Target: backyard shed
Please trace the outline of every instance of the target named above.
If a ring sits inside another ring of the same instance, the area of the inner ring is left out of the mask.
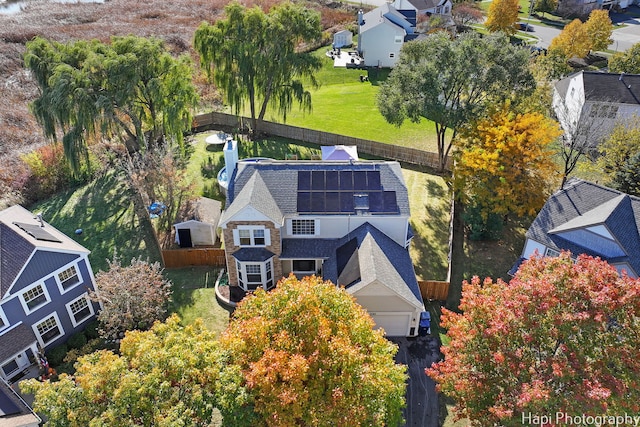
[[[187,248],[197,246],[212,246],[216,244],[216,231],[220,217],[222,205],[219,201],[204,197],[202,197],[192,202],[184,218],[184,221],[174,224],[175,232],[175,241],[180,247]]]
[[[333,48],[339,48],[348,47],[353,44],[353,35],[351,31],[347,30],[343,30],[334,34],[333,41]]]

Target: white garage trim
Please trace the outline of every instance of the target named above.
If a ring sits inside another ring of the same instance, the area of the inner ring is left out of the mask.
[[[411,321],[412,313],[402,312],[377,312],[373,313],[369,313],[375,322],[375,329],[383,328],[386,336],[400,336],[404,337],[409,335],[409,328]]]

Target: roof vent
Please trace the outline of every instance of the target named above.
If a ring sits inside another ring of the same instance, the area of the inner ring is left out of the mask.
[[[37,213],[34,219],[37,219],[40,223],[40,227],[45,227],[42,215],[42,213]]]
[[[622,81],[623,80],[624,72],[622,72],[619,77],[619,81]]]

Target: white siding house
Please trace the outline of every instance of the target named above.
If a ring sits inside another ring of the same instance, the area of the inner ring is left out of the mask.
[[[250,162],[239,161],[227,195],[227,206],[220,220],[225,247],[230,286],[240,299],[248,292],[259,287],[270,290],[279,279],[292,273],[301,277],[315,274],[346,288],[372,316],[377,325],[392,336],[417,336],[420,316],[424,306],[408,249],[413,234],[409,226],[409,211],[408,194],[398,162],[379,161],[286,161],[262,160]]]
[[[405,42],[415,37],[413,24],[406,19],[407,18],[389,4],[385,4],[365,14],[359,13],[359,27],[358,52],[364,60],[364,65],[370,67],[393,68],[397,62],[401,48]]]
[[[574,134],[577,129],[587,130],[592,140],[591,146],[595,146],[605,137],[609,134],[617,122],[628,119],[634,115],[640,116],[640,75],[604,73],[589,71],[580,71],[557,82],[554,88],[553,101],[553,107],[559,121],[567,136]]]

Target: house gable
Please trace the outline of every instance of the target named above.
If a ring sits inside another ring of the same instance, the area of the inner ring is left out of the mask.
[[[248,173],[248,179],[244,182],[240,179],[230,185],[228,201],[229,205],[222,215],[220,222],[220,226],[224,228],[229,221],[260,221],[267,220],[271,221],[275,224],[281,224],[282,220],[283,214],[278,204],[274,199],[269,187],[265,183],[263,179],[258,171],[253,170]],[[237,178],[241,178],[240,174]]]
[[[20,235],[6,224],[0,222],[0,300],[6,295],[19,273],[24,267],[33,253],[35,246]]]
[[[640,222],[640,199],[609,188],[578,179],[571,179],[564,188],[550,197],[526,233],[527,241],[521,257],[526,258],[530,256],[534,247],[544,256],[549,249],[556,252],[568,250],[575,256],[582,254],[601,257],[614,265],[628,265],[630,270],[634,272],[640,271],[640,234],[637,227]]]
[[[25,287],[45,277],[76,260],[80,260],[80,255],[76,254],[55,252],[42,250],[37,250],[22,271],[10,290],[13,295]]]

